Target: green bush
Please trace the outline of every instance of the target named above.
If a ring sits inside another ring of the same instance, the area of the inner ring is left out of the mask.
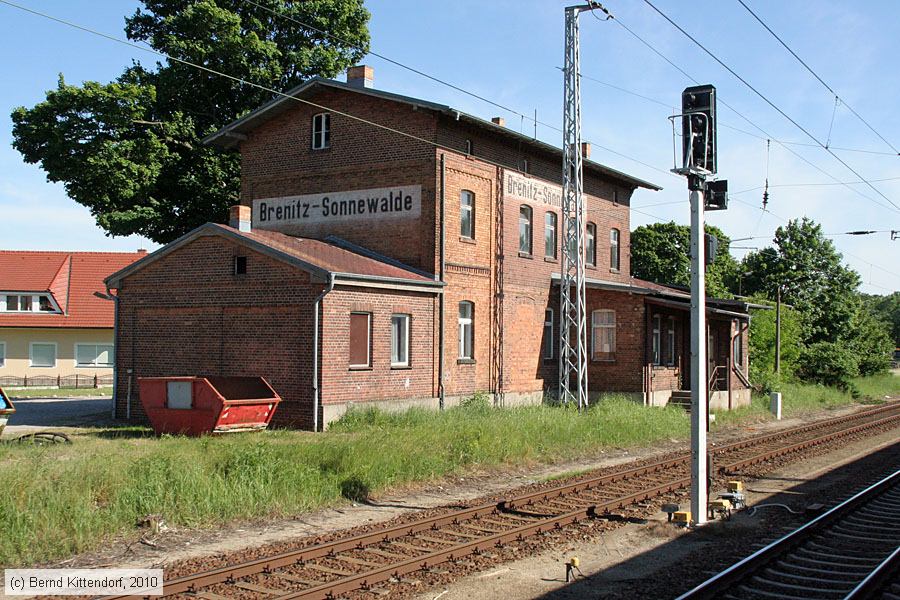
[[[481,412],[489,410],[492,406],[488,394],[482,391],[478,391],[470,397],[461,400],[459,406],[466,410]]]
[[[859,374],[857,358],[852,349],[840,344],[829,342],[817,342],[808,346],[802,351],[797,373],[800,378],[806,381],[837,387],[843,390],[849,390],[853,388],[852,379]]]

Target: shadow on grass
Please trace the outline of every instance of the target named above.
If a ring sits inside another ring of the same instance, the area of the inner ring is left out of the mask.
[[[132,426],[124,427],[112,427],[103,429],[89,430],[80,433],[81,435],[103,439],[124,439],[147,438],[153,438],[158,437],[151,428]]]

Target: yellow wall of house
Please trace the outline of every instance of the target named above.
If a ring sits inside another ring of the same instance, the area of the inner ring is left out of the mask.
[[[40,328],[0,328],[0,360],[4,363],[0,367],[0,377],[8,376],[21,377],[43,376],[62,377],[78,374],[83,376],[104,375],[112,375],[113,367],[76,366],[75,355],[75,344],[113,344],[113,329],[62,329]],[[56,365],[52,367],[31,367],[30,346],[32,342],[56,343]]]

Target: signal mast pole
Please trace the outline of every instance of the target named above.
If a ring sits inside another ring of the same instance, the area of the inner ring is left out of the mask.
[[[704,222],[706,210],[723,210],[727,208],[727,180],[713,180],[717,171],[716,116],[716,95],[714,86],[705,85],[686,88],[682,95],[682,114],[672,117],[674,127],[674,118],[682,118],[683,163],[681,168],[674,168],[673,172],[687,177],[690,196],[691,226],[690,255],[691,260],[690,369],[691,397],[691,515],[694,525],[701,525],[707,522],[708,494],[707,432],[709,423],[709,384],[708,380],[705,273],[706,265],[712,262],[715,256],[707,256],[707,241]],[[710,254],[716,253],[713,244]]]
[[[564,108],[563,131],[563,190],[561,211],[563,232],[561,243],[562,267],[560,286],[560,307],[559,400],[565,403],[574,402],[580,411],[588,407],[587,380],[587,343],[584,260],[584,214],[581,123],[579,16],[581,12],[598,8],[605,11],[599,3],[590,2],[565,8]]]

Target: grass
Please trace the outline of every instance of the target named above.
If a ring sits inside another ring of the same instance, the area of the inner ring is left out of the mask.
[[[4,391],[12,400],[30,398],[58,398],[81,397],[112,397],[112,387],[102,387],[100,388],[61,388],[34,388],[12,389],[4,389]]]
[[[400,414],[369,409],[352,410],[325,433],[274,431],[218,437],[188,438],[164,436],[159,439],[136,427],[77,436],[72,446],[34,447],[0,444],[0,566],[9,567],[41,563],[95,548],[114,536],[136,537],[136,523],[147,515],[158,515],[175,527],[212,527],[243,519],[284,517],[382,492],[390,488],[481,468],[556,462],[596,454],[600,449],[647,446],[663,440],[688,438],[690,418],[678,408],[648,409],[623,398],[609,398],[592,406],[585,414],[563,407],[542,406],[495,410],[477,403],[440,412],[413,409]],[[845,396],[815,389],[785,391],[785,404],[793,411],[847,401]],[[721,418],[716,427],[742,419],[766,418],[755,402],[744,414]],[[884,382],[866,382],[875,393],[889,385]]]

